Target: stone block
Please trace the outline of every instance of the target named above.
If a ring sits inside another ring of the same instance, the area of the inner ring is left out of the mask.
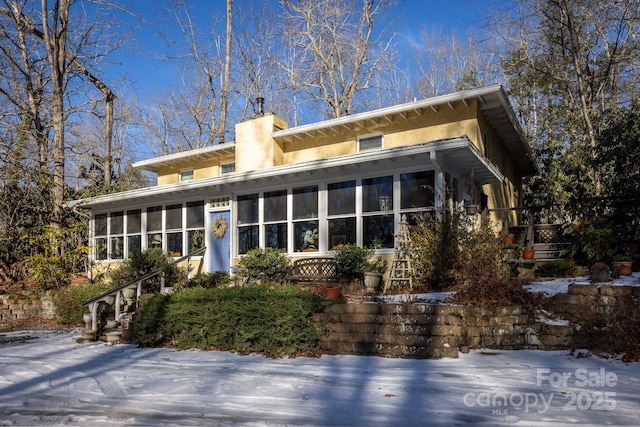
[[[442,336],[451,335],[455,335],[460,336],[462,332],[462,326],[446,325],[432,325],[430,328],[431,335]]]
[[[599,289],[599,294],[602,296],[622,296],[631,295],[632,291],[630,287],[622,286],[602,285]]]
[[[580,284],[572,283],[568,285],[568,294],[573,295],[585,295],[596,296],[599,292],[598,285],[592,284]]]

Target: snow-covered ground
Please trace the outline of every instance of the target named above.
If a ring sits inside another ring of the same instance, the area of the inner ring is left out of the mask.
[[[599,359],[582,350],[571,354],[567,351],[473,351],[456,359],[412,360],[357,356],[332,356],[271,360],[257,355],[241,356],[227,352],[180,351],[172,349],[138,348],[134,345],[78,344],[79,329],[69,332],[39,331],[11,333],[14,337],[27,334],[36,337],[26,341],[0,344],[0,425],[96,425],[321,426],[523,425],[529,426],[590,425],[640,425],[640,372],[638,363],[626,364],[619,361]]]
[[[640,364],[601,359],[582,351],[473,351],[456,359],[424,360],[387,359],[378,357],[336,356],[271,360],[258,355],[242,356],[227,352],[180,351],[166,348],[139,349],[134,345],[109,346],[101,342],[82,344],[76,342],[81,330],[69,331],[25,331],[0,334],[0,425],[101,425],[322,426],[524,425],[528,426],[589,425],[640,425]],[[543,282],[531,285],[553,292],[561,292],[574,279]],[[624,280],[637,285],[638,275]]]

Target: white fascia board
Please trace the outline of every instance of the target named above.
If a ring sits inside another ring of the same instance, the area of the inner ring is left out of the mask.
[[[447,103],[459,101],[485,96],[491,94],[500,94],[504,99],[504,92],[500,84],[439,96],[371,111],[356,114],[300,126],[284,130],[273,132],[273,139],[289,137],[331,127],[335,127],[389,115],[401,113]]]
[[[230,143],[218,144],[198,149],[180,152],[144,160],[136,162],[131,165],[133,168],[137,168],[145,170],[156,171],[158,166],[164,163],[172,162],[212,154],[220,151],[231,150],[235,149],[235,143]]]

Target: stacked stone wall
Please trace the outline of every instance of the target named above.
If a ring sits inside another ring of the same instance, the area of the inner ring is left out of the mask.
[[[9,320],[20,320],[34,318],[41,318],[50,319],[55,318],[55,307],[51,293],[42,293],[18,294],[14,293],[10,294],[0,294],[0,321]]]

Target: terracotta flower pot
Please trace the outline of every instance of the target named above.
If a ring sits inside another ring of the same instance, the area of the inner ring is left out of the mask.
[[[503,244],[506,245],[512,245],[514,241],[514,234],[510,234],[512,233],[508,234],[505,234],[503,237]]]
[[[341,293],[341,285],[337,283],[328,283],[324,285],[323,291],[325,297],[329,299],[336,300],[340,299]]]
[[[522,258],[525,259],[529,260],[534,259],[535,254],[535,250],[530,249],[526,249],[522,251]]]
[[[622,276],[628,276],[632,274],[632,261],[616,261],[611,264],[613,264],[613,268],[615,272]]]

